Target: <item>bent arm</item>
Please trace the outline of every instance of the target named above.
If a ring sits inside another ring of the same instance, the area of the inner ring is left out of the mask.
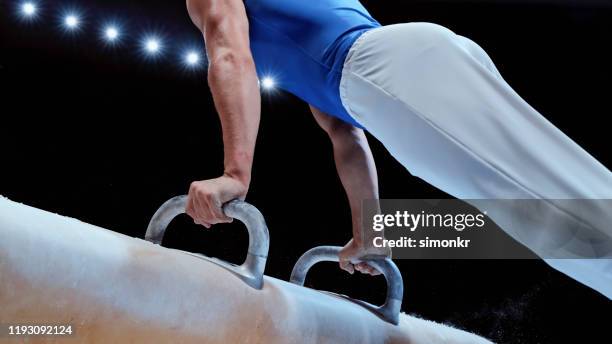
[[[224,174],[239,180],[249,187],[254,150],[260,118],[260,95],[255,66],[250,50],[248,21],[242,0],[187,0],[187,7],[193,22],[202,31],[206,44],[206,50],[209,62],[208,81],[216,109],[219,115],[223,132],[224,154]]]

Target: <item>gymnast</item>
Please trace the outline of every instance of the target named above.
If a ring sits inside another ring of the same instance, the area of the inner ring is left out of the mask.
[[[434,23],[416,22],[383,26],[373,18],[358,0],[186,0],[191,21],[203,32],[209,62],[208,81],[222,125],[224,149],[224,173],[220,178],[192,182],[186,212],[198,223],[206,227],[231,220],[221,211],[221,205],[235,198],[245,199],[248,190],[260,115],[260,97],[257,72],[274,69],[282,76],[277,86],[308,103],[317,122],[327,133],[332,142],[337,170],[351,207],[353,237],[340,253],[340,267],[348,271],[376,274],[376,270],[364,262],[352,264],[365,255],[389,255],[390,251],[373,246],[376,233],[361,228],[361,200],[379,198],[376,168],[364,131],[368,131],[413,175],[459,199],[539,199],[546,206],[532,217],[507,209],[488,214],[502,229],[543,258],[552,266],[612,299],[612,210],[594,207],[588,218],[573,209],[563,209],[555,199],[612,199],[612,172],[548,121],[516,93],[504,79],[489,56],[476,42]],[[527,219],[562,218],[573,231],[569,234]],[[555,255],[549,255],[549,245],[562,241]],[[592,249],[598,256],[575,253],[596,244]],[[545,259],[553,256],[571,257],[576,259]]]

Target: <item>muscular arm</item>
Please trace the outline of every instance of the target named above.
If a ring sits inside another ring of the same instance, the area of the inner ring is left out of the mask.
[[[328,115],[311,106],[311,110],[317,122],[327,133],[332,143],[335,163],[337,171],[348,198],[351,210],[352,220],[353,239],[345,247],[341,256],[341,267],[352,273],[353,265],[348,262],[366,254],[377,254],[388,255],[388,252],[379,252],[371,245],[375,234],[371,231],[362,229],[361,222],[363,200],[379,199],[378,188],[378,180],[375,163],[365,134],[362,129],[357,128]],[[366,263],[353,266],[360,271],[368,273],[374,272]]]
[[[250,50],[248,21],[242,0],[187,0],[187,9],[194,24],[202,31],[206,44],[206,50],[209,62],[208,81],[216,109],[219,115],[223,132],[224,154],[224,175],[216,179],[192,183],[187,211],[196,221],[208,227],[214,223],[231,221],[221,212],[221,205],[234,198],[244,198],[249,187],[254,150],[260,117],[260,97],[255,67]]]

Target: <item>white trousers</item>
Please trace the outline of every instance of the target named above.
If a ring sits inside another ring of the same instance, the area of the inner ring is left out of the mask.
[[[546,221],[539,222],[509,211],[489,212],[489,216],[510,235],[542,257],[549,258],[551,250],[564,253],[563,257],[590,258],[598,255],[577,253],[604,248],[608,250],[612,245],[612,210],[601,208],[601,202],[579,213],[555,203],[554,199],[612,199],[612,173],[529,105],[506,83],[485,51],[473,41],[439,25],[418,22],[386,26],[369,31],[359,38],[348,53],[344,66],[340,88],[342,101],[349,114],[383,144],[392,155],[414,175],[453,196],[462,199],[543,199],[549,207],[549,218],[567,217],[567,230],[557,230]],[[551,266],[612,299],[612,259],[546,259]],[[597,242],[601,247],[586,247],[592,242]],[[547,216],[539,213],[534,218]]]

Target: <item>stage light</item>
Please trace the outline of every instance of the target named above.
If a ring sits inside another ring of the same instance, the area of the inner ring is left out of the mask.
[[[64,25],[69,29],[74,29],[78,27],[80,22],[78,16],[75,14],[69,14],[65,16],[64,21]]]
[[[155,54],[159,52],[161,48],[161,44],[157,38],[151,37],[152,38],[147,38],[144,43],[144,47],[147,53],[151,54]]]
[[[269,77],[264,77],[261,81],[261,85],[264,89],[269,90],[274,88],[275,86],[275,82],[273,78]]]
[[[194,66],[198,64],[200,61],[200,56],[197,52],[193,51],[189,51],[185,56],[185,60],[186,64],[190,66]]]
[[[21,11],[22,15],[27,17],[31,17],[35,15],[37,11],[37,5],[32,2],[24,2],[21,7]]]
[[[104,31],[104,36],[106,40],[111,42],[117,40],[119,36],[119,31],[117,27],[115,26],[109,25],[111,26],[107,26]]]

